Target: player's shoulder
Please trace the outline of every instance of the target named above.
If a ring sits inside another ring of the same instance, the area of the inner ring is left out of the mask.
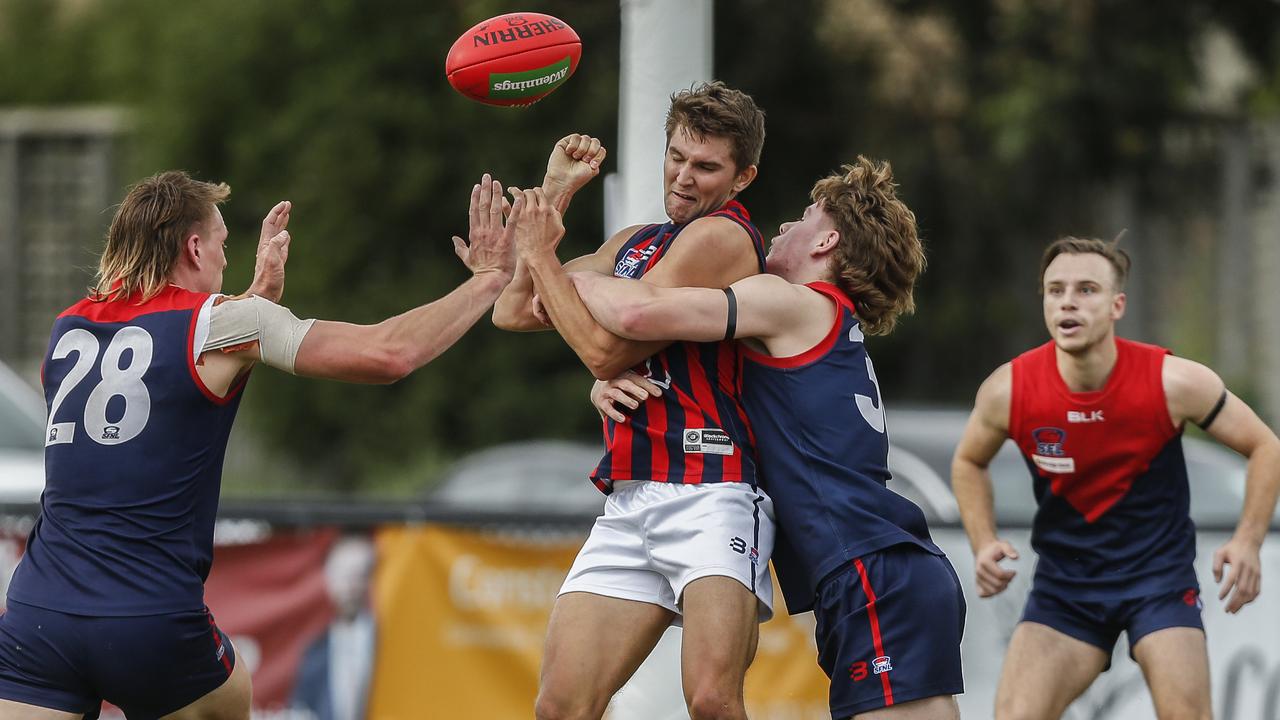
[[[1223,386],[1223,382],[1216,372],[1204,364],[1185,358],[1174,355],[1165,355],[1161,371],[1161,380],[1166,396],[1176,402],[1179,398],[1200,396],[1207,394],[1217,394]]]
[[[989,374],[980,386],[977,395],[977,403],[979,407],[986,406],[994,408],[1003,406],[1007,408],[1012,397],[1014,361],[1008,361],[999,366]]]
[[[696,245],[699,253],[734,252],[752,248],[752,238],[745,228],[735,220],[723,215],[711,215],[698,218],[690,222],[681,232],[679,241],[675,246],[689,248]]]

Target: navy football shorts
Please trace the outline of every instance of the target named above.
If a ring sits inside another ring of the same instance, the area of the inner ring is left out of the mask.
[[[12,601],[0,619],[0,698],[73,713],[83,713],[88,720],[97,719],[103,699],[121,708],[130,720],[157,718],[182,708],[222,685],[230,676],[235,660],[231,642],[217,627],[208,610],[148,616],[94,617],[66,614]]]
[[[1144,636],[1159,630],[1176,627],[1204,628],[1201,616],[1202,607],[1197,586],[1144,597],[1112,601],[1086,602],[1064,599],[1034,588],[1029,594],[1021,621],[1042,624],[1069,636],[1095,646],[1110,655],[1121,632],[1127,632],[1132,658],[1132,648]]]
[[[966,607],[960,582],[949,561],[912,544],[900,544],[860,557],[825,579],[818,589],[815,605],[818,662],[831,680],[830,705],[833,717],[839,720],[876,709],[930,697],[963,693],[960,645],[964,626]]]

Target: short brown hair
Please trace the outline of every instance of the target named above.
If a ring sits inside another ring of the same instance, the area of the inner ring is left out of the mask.
[[[740,172],[750,166],[759,164],[765,137],[764,113],[747,93],[730,88],[719,81],[698,84],[673,94],[665,125],[666,138],[669,143],[677,128],[682,126],[697,139],[722,137],[729,140],[736,172]]]
[[[164,287],[180,255],[184,239],[194,226],[209,219],[214,206],[226,201],[231,192],[226,183],[213,184],[196,180],[183,171],[165,171],[133,185],[117,210],[110,225],[91,296],[98,300],[127,298],[141,292],[142,300],[150,299]]]
[[[855,163],[843,165],[841,171],[819,180],[810,193],[833,221],[840,237],[834,256],[835,283],[854,301],[865,332],[872,335],[887,334],[893,329],[900,314],[914,312],[914,283],[927,265],[914,214],[897,195],[891,167],[888,162],[876,162],[859,155]]]
[[[1080,238],[1069,236],[1059,238],[1046,247],[1041,259],[1039,277],[1040,291],[1043,292],[1044,278],[1048,267],[1055,258],[1063,254],[1097,254],[1106,259],[1112,266],[1115,280],[1114,291],[1119,293],[1123,291],[1131,265],[1130,255],[1118,246],[1123,232],[1110,242],[1095,238]]]

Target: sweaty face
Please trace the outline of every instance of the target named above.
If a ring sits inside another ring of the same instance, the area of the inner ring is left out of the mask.
[[[685,223],[719,209],[738,191],[744,188],[751,175],[749,169],[738,172],[733,161],[730,140],[722,137],[695,138],[681,125],[673,133],[667,147],[664,163],[664,207],[669,218],[676,223]]]
[[[219,209],[215,206],[210,217],[198,229],[200,239],[199,246],[202,263],[200,270],[200,292],[219,292],[222,287],[224,270],[227,264],[225,250],[228,231]]]
[[[781,224],[777,235],[771,240],[766,263],[767,271],[789,280],[802,268],[810,255],[810,251],[828,234],[835,231],[834,222],[819,202],[815,202],[806,207],[800,219]]]
[[[1046,269],[1043,287],[1043,308],[1046,325],[1056,345],[1065,352],[1075,354],[1086,352],[1111,336],[1116,321],[1124,314],[1125,294],[1115,292],[1115,272],[1109,261],[1101,255],[1091,253],[1071,254],[1064,253],[1056,257]]]

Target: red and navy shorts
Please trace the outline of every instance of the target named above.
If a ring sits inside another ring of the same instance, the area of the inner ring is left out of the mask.
[[[97,719],[103,699],[119,707],[131,720],[161,717],[182,708],[225,683],[236,662],[231,643],[216,625],[207,609],[171,614],[123,617],[92,617],[62,613],[11,601],[0,619],[0,698],[83,715],[88,720]]]
[[[1143,597],[1099,602],[1070,600],[1049,592],[1032,588],[1021,621],[1042,624],[1076,639],[1098,647],[1110,656],[1121,632],[1127,632],[1131,658],[1133,648],[1143,637],[1156,631],[1174,627],[1188,627],[1203,630],[1202,609],[1198,586]]]
[[[937,696],[947,696],[963,693],[961,646],[966,606],[958,577],[946,557],[932,554],[913,544],[900,544],[863,556],[825,579],[818,589],[815,607],[818,662],[831,680],[830,705],[833,718],[840,719],[884,707]]]

